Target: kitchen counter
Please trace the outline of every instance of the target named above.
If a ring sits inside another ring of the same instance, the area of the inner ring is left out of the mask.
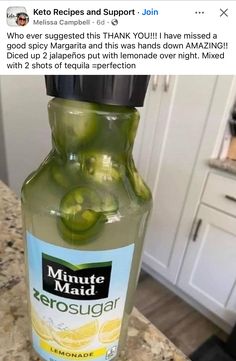
[[[26,295],[24,279],[24,259],[20,203],[16,196],[0,180],[0,317],[1,321],[0,336],[0,359],[3,361],[35,361],[40,360],[32,352],[28,336],[27,307]],[[155,327],[134,308],[130,321],[128,334],[127,347],[117,361],[180,361],[189,360]]]
[[[236,161],[229,159],[210,159],[208,163],[210,167],[224,171],[225,171],[232,174],[236,175]]]

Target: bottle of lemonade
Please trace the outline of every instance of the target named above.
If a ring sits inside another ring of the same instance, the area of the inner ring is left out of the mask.
[[[50,125],[52,130],[52,150],[40,167],[27,178],[22,188],[22,203],[25,228],[27,272],[33,348],[41,359],[46,361],[79,360],[93,360],[98,361],[115,360],[124,343],[126,335],[128,319],[132,309],[134,292],[136,287],[146,223],[151,205],[151,193],[137,172],[132,156],[132,149],[140,115],[134,106],[142,106],[148,82],[148,76],[108,76],[46,76],[47,94],[56,97],[49,102],[48,108]]]

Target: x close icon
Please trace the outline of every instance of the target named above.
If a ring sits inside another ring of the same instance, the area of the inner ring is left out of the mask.
[[[224,10],[222,9],[220,9],[220,13],[221,11],[220,17],[224,16],[228,17],[228,13],[226,12],[228,12],[228,8]]]

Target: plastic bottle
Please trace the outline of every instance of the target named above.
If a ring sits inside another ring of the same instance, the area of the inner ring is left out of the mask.
[[[52,130],[52,150],[40,167],[27,178],[22,189],[22,204],[26,243],[26,256],[32,340],[33,348],[41,359],[46,361],[77,360],[93,360],[97,361],[114,360],[124,346],[129,316],[132,310],[134,295],[139,271],[145,226],[151,206],[151,193],[137,172],[132,157],[132,149],[140,115],[134,106],[142,106],[149,78],[145,76],[46,76],[47,94],[55,96],[49,103],[48,108],[50,125]]]

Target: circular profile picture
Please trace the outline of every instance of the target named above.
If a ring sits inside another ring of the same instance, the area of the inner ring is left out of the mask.
[[[21,13],[17,13],[16,16],[16,24],[19,26],[25,26],[27,25],[29,21],[29,17],[27,13],[23,12],[19,12]]]

